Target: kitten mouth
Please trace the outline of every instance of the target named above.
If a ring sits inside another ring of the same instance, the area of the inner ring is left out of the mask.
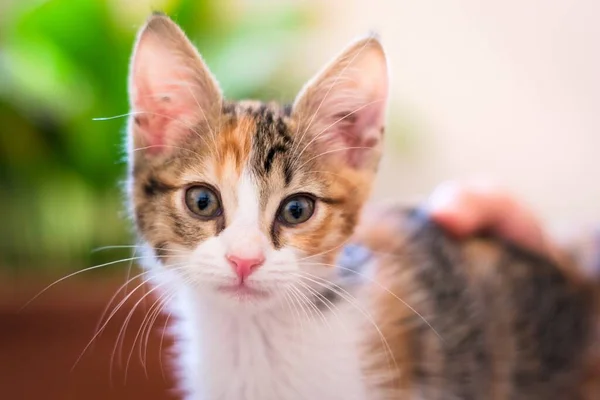
[[[269,295],[267,291],[250,287],[245,283],[236,283],[238,284],[226,285],[222,285],[217,288],[218,291],[222,293],[228,294],[241,299],[246,298],[250,298],[254,299],[259,298],[265,298]]]

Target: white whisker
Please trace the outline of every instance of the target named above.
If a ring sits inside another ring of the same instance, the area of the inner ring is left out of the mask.
[[[23,310],[45,292],[59,283],[69,278],[85,272],[97,269],[116,264],[132,260],[141,259],[144,257],[131,257],[127,258],[109,262],[79,270],[69,274],[55,281],[47,286],[22,306],[19,312]]]
[[[311,307],[316,314],[320,316],[323,322],[328,328],[332,333],[332,328],[327,319],[323,313],[306,295],[296,288],[298,292],[305,300]],[[300,281],[295,282],[302,286],[306,290],[313,294],[320,295],[320,293],[309,286]]]
[[[325,155],[344,151],[361,149],[366,150],[374,150],[374,148],[373,147],[363,146],[351,146],[349,147],[344,147],[342,148],[325,151],[317,155],[310,158],[298,167],[298,169],[302,169],[305,165],[316,159]]]
[[[171,316],[172,316],[172,310],[170,310],[165,320],[165,321],[161,335],[161,338],[159,344],[159,363],[162,376],[164,380],[166,378],[164,370],[163,361],[163,347],[165,332],[167,331]]]
[[[391,348],[383,333],[375,321],[371,314],[359,305],[357,299],[344,289],[323,278],[304,272],[300,274],[302,278],[328,289],[331,290],[345,300],[363,315],[371,324],[375,328],[379,335],[381,340],[394,364],[395,370],[398,370],[398,365]]]
[[[147,282],[152,278],[147,278],[141,283],[132,290],[113,310],[107,319],[102,325],[99,330],[98,329],[92,338],[84,348],[72,367],[71,370],[72,372],[76,366],[79,362],[88,349],[108,324],[112,318],[117,312],[135,292]]]
[[[323,255],[331,252],[337,250],[342,247],[353,238],[349,237],[347,238],[337,245],[330,248],[324,251],[314,254],[300,258],[297,261],[299,262],[321,256]],[[294,246],[289,246],[301,251],[303,250],[299,248]]]
[[[294,307],[300,328],[300,338],[305,337],[305,332],[304,323],[301,315],[299,310],[302,310],[306,317],[308,322],[310,319],[307,312],[303,307],[297,296],[292,289],[290,285],[284,294],[290,299],[291,303]]]
[[[332,264],[310,262],[305,264],[329,266],[347,271],[355,274],[363,278],[376,285],[387,293],[394,297],[398,301],[400,302],[412,312],[420,318],[436,335],[439,339],[443,341],[442,336],[438,332],[426,318],[404,300],[387,288],[375,280],[366,275],[352,269]],[[314,277],[322,279],[324,278],[317,277],[311,274]],[[308,274],[308,273],[309,272],[302,272]]]

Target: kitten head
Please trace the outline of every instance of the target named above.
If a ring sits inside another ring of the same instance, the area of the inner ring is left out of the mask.
[[[139,235],[148,248],[153,268],[172,277],[199,294],[214,296],[228,304],[270,304],[271,300],[285,297],[290,290],[304,291],[333,270],[332,264],[338,251],[352,233],[361,208],[368,195],[380,159],[388,87],[386,61],[382,46],[375,37],[369,36],[352,44],[304,87],[291,107],[247,101],[229,102],[224,100],[218,84],[196,50],[179,27],[166,16],[153,15],[140,31],[131,61],[129,89],[132,112],[128,128],[130,173],[129,188],[130,204]]]

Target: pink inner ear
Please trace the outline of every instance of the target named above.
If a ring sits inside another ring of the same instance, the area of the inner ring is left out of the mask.
[[[143,141],[140,145],[145,148],[151,153],[159,153],[164,144],[163,136],[160,133],[160,127],[166,125],[166,118],[162,117],[145,115],[139,115],[134,118],[135,124],[142,134],[141,137]]]
[[[383,119],[380,114],[381,108],[375,105],[373,105],[348,116],[349,112],[336,116],[336,120],[346,117],[332,128],[323,138],[327,142],[334,145],[338,150],[339,156],[343,158],[349,165],[355,168],[361,167],[369,157],[369,152],[382,140],[383,132]],[[346,150],[341,150],[345,148],[350,148]]]
[[[135,77],[135,93],[132,94],[133,106],[136,113],[134,120],[139,141],[138,146],[147,148],[147,152],[154,153],[164,151],[166,146],[193,129],[194,117],[197,112],[197,103],[191,92],[187,93],[182,87],[176,84],[168,84],[164,80],[176,78],[163,75],[151,76],[147,70],[141,69]],[[182,86],[187,82],[182,81]]]
[[[149,152],[154,153],[160,152],[166,143],[166,134],[173,135],[170,131],[173,127],[174,123],[184,111],[175,109],[167,103],[171,100],[167,97],[163,98],[156,98],[148,88],[147,86],[139,86],[137,95],[136,108],[138,110],[134,119],[140,140],[140,146],[147,147]]]

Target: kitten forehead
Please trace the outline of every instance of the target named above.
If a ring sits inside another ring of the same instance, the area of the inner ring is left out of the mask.
[[[245,101],[226,103],[223,108],[224,114],[233,121],[244,120],[251,121],[251,128],[243,132],[250,137],[251,146],[249,157],[249,165],[252,174],[261,180],[266,180],[273,174],[282,177],[288,186],[292,180],[294,175],[293,166],[296,160],[293,153],[294,148],[292,119],[290,118],[291,106],[282,106],[276,103],[265,103],[249,100]]]
[[[260,181],[281,180],[288,186],[292,181],[294,174],[293,165],[300,166],[304,160],[295,157],[300,146],[293,142],[293,124],[289,116],[291,108],[273,103],[264,103],[257,101],[243,101],[239,102],[230,102],[223,105],[219,127],[215,133],[209,132],[203,137],[192,135],[186,147],[174,152],[173,159],[180,159],[184,157],[188,159],[180,177],[183,182],[190,183],[201,181],[213,184],[213,180],[226,181],[230,184],[235,184],[242,175],[242,169],[247,168],[247,173]]]

